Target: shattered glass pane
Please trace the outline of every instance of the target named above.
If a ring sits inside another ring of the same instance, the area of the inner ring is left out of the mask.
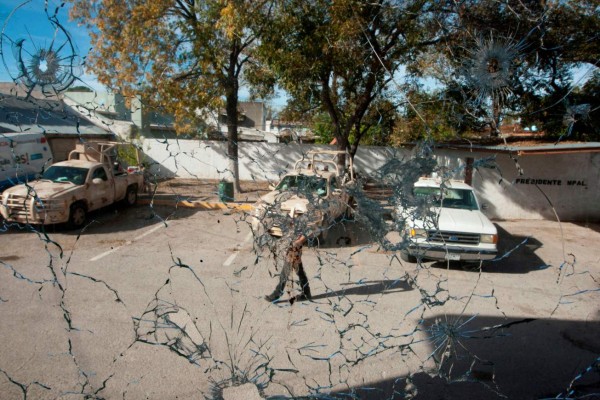
[[[355,158],[339,166],[335,146],[291,142],[267,143],[247,139],[268,130],[264,127],[246,129],[239,145],[239,171],[242,191],[234,191],[227,142],[207,139],[226,130],[218,114],[214,119],[220,132],[206,132],[204,139],[177,136],[174,117],[142,99],[91,88],[82,72],[87,54],[77,42],[78,28],[68,18],[69,4],[33,0],[0,6],[2,21],[1,53],[4,69],[0,97],[0,164],[3,214],[0,238],[0,393],[2,398],[267,398],[271,399],[600,398],[600,267],[596,243],[600,242],[597,207],[599,154],[597,143],[569,143],[580,123],[593,121],[597,108],[586,102],[568,105],[566,94],[556,102],[563,125],[553,146],[516,146],[502,134],[492,146],[462,138],[456,142],[436,142],[433,135],[400,147],[361,146]],[[443,100],[461,109],[452,118],[477,118],[491,133],[501,132],[496,110],[520,95],[519,77],[533,80],[534,71],[523,71],[518,61],[524,53],[549,51],[544,40],[531,44],[550,16],[542,16],[522,38],[471,34],[457,71],[441,78],[458,79],[460,89]],[[128,141],[135,146],[99,148],[95,142]],[[550,105],[542,104],[525,113],[544,113]],[[406,95],[406,108],[423,109]],[[435,124],[422,120],[423,129],[433,133]],[[510,2],[499,2],[510,12],[520,8]],[[253,119],[251,107],[263,103],[250,103],[244,121]],[[78,167],[50,166],[67,160]],[[398,93],[405,89],[390,77]]]

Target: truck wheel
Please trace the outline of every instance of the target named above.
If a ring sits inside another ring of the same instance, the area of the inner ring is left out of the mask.
[[[82,227],[85,223],[87,218],[87,213],[85,207],[82,203],[75,203],[71,205],[70,210],[68,225],[70,228],[74,229]]]
[[[401,251],[400,254],[400,258],[404,261],[411,263],[417,263],[417,259],[416,257],[411,255],[407,252],[405,251]]]
[[[138,195],[137,192],[137,187],[134,185],[132,185],[128,187],[126,192],[125,199],[124,199],[127,206],[132,206],[136,204]]]

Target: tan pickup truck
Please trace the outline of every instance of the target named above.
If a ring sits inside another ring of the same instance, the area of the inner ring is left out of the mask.
[[[130,167],[125,170],[116,160],[118,147],[124,144],[112,142],[80,143],[69,155],[68,160],[51,165],[43,173],[40,179],[12,187],[3,192],[0,212],[6,221],[11,222],[46,225],[50,224],[67,223],[72,228],[79,228],[85,224],[88,212],[122,201],[129,205],[136,204],[138,190],[143,187],[144,178],[140,167]]]

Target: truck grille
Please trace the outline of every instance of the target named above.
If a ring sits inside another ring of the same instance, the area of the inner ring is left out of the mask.
[[[459,232],[439,231],[432,230],[428,232],[428,240],[431,242],[438,242],[448,244],[461,244],[478,245],[480,241],[480,236],[479,234]]]
[[[9,215],[13,217],[18,216],[28,216],[30,209],[30,199],[27,198],[27,196],[21,196],[12,194],[7,197],[6,207],[9,211]]]

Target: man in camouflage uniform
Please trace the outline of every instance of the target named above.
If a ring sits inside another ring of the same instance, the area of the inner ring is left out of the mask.
[[[271,302],[280,298],[284,293],[287,282],[293,278],[291,276],[294,271],[298,276],[303,294],[299,298],[299,300],[311,299],[311,294],[308,279],[303,268],[302,259],[302,248],[307,239],[302,233],[300,237],[293,241],[284,236],[275,242],[274,254],[277,268],[280,272],[279,281],[274,291],[269,295],[265,296],[266,300]]]

